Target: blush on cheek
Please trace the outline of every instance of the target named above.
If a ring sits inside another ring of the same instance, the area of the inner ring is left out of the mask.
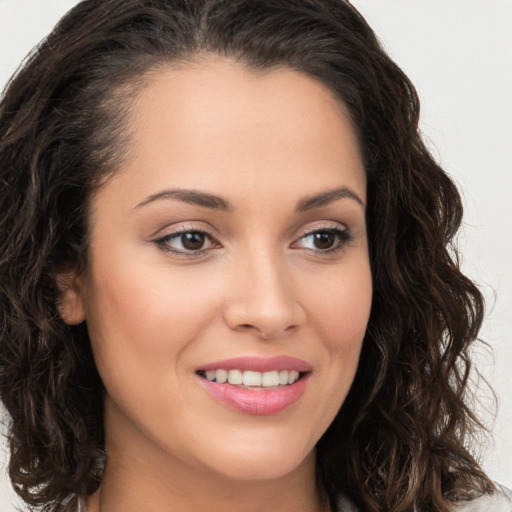
[[[345,287],[335,289],[332,294],[322,293],[313,298],[314,308],[319,312],[313,316],[322,322],[321,328],[328,340],[332,340],[333,348],[344,350],[350,349],[355,345],[359,351],[365,333],[370,313],[371,303],[371,283],[363,273],[359,287],[356,282],[351,287],[347,282]]]
[[[110,272],[108,280],[97,280],[91,287],[88,323],[92,340],[97,340],[98,350],[127,351],[136,355],[134,363],[153,358],[155,364],[174,359],[178,351],[201,333],[206,323],[211,320],[214,301],[218,298],[218,292],[212,287],[205,287],[203,279],[191,282],[169,272],[170,277],[160,274],[158,279],[151,279],[151,276],[134,268],[126,269],[118,268]]]

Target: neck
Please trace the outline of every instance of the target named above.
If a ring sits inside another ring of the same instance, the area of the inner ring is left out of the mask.
[[[138,512],[142,509],[146,512],[189,512],[206,509],[210,512],[259,512],[263,510],[271,510],[275,512],[324,512],[329,510],[328,500],[316,483],[315,462],[315,451],[308,454],[297,468],[279,478],[252,480],[234,479],[204,467],[187,463],[154,449],[149,442],[143,446],[140,442],[132,444],[129,451],[120,448],[114,441],[107,438],[107,450],[108,456],[100,490],[87,501],[87,512]]]
[[[140,468],[137,472],[145,474],[135,477],[125,470],[117,471],[114,464],[107,462],[101,488],[88,501],[87,512],[137,512],[141,510],[148,512],[189,512],[206,509],[210,512],[259,512],[263,510],[271,510],[275,512],[290,512],[299,510],[303,512],[326,512],[330,510],[327,497],[314,485],[315,479],[303,479],[298,473],[268,481],[233,481],[214,475],[206,476],[195,471],[193,479],[186,478],[186,482],[183,474],[165,478],[163,474],[157,475],[149,473]]]

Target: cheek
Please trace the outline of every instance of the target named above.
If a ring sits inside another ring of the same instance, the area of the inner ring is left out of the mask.
[[[112,257],[118,263],[115,267],[93,269],[94,281],[89,285],[87,323],[98,367],[105,381],[112,377],[117,380],[129,375],[157,379],[159,369],[164,371],[174,367],[177,360],[215,315],[215,286],[207,286],[204,279],[188,279],[186,273],[170,272],[164,268],[148,270],[147,266],[128,263],[124,265]]]
[[[372,285],[371,274],[368,263],[364,260],[351,268],[350,272],[340,272],[339,277],[322,280],[322,285],[312,289],[309,295],[308,308],[311,313],[310,320],[316,329],[322,333],[329,352],[333,353],[346,353],[355,352],[358,356],[369,318],[372,299]]]
[[[332,422],[340,409],[352,385],[358,366],[361,349],[370,313],[372,298],[372,283],[370,270],[366,259],[362,258],[361,262],[350,266],[351,271],[331,272],[330,278],[316,280],[317,287],[308,294],[309,301],[304,307],[309,311],[308,320],[308,327],[320,342],[316,347],[320,356],[317,374],[315,378],[322,391],[314,396],[311,406],[318,416],[318,421],[312,424],[311,439],[316,443]]]

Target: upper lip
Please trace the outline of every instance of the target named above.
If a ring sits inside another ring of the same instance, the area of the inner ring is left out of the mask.
[[[216,361],[200,366],[197,371],[219,370],[217,369],[231,370],[238,369],[244,371],[255,371],[262,372],[286,370],[295,370],[299,372],[308,372],[312,370],[312,365],[305,361],[297,358],[283,355],[283,356],[266,357],[250,356],[240,357]]]

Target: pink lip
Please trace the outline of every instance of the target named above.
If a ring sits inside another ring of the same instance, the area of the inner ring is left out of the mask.
[[[305,391],[312,367],[309,363],[296,358],[285,356],[278,356],[269,358],[253,357],[243,357],[213,362],[200,367],[197,371],[202,371],[222,369],[226,370],[237,369],[244,371],[249,370],[263,372],[285,370],[295,370],[303,374],[295,383],[277,388],[271,389],[262,388],[258,389],[243,388],[226,383],[217,383],[196,375],[199,383],[207,393],[220,403],[243,413],[255,415],[266,415],[275,414],[285,410],[297,402]]]
[[[244,371],[249,370],[261,372],[285,370],[295,370],[301,372],[310,372],[312,369],[312,365],[300,359],[287,356],[278,356],[267,358],[252,356],[241,357],[218,361],[206,364],[198,368],[197,371],[202,371],[222,369],[226,370],[237,369]]]
[[[293,384],[276,389],[252,389],[242,388],[226,383],[223,384],[210,381],[197,375],[196,377],[203,388],[217,401],[231,408],[247,414],[258,415],[266,415],[275,414],[283,411],[297,402],[303,394],[310,374],[306,374]]]

